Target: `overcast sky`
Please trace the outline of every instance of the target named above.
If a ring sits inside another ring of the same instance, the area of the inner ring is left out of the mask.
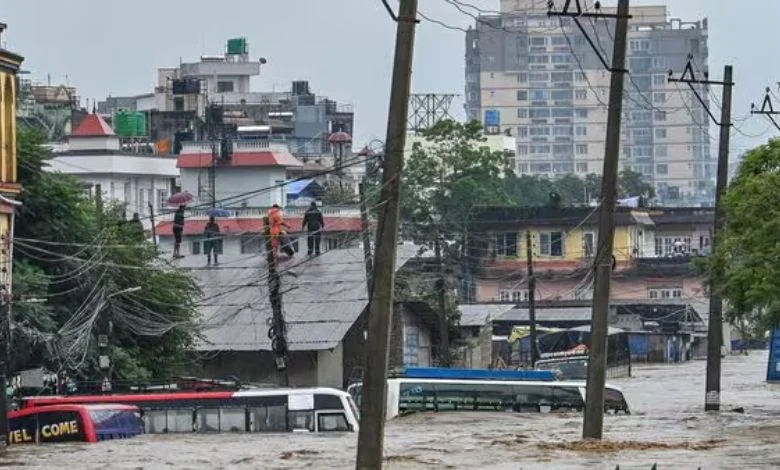
[[[0,20],[9,26],[3,37],[3,46],[25,56],[24,68],[37,80],[45,82],[49,74],[53,83],[67,82],[77,87],[81,97],[102,100],[108,95],[145,94],[155,85],[156,68],[196,60],[200,54],[220,54],[228,37],[247,36],[252,57],[266,56],[268,62],[253,85],[254,90],[288,89],[292,80],[306,79],[316,93],[356,106],[355,143],[357,147],[374,138],[384,139],[394,44],[395,26],[378,0],[238,0],[219,2],[204,0],[175,1],[139,0],[128,2],[90,0],[4,0]],[[734,123],[740,132],[761,137],[748,138],[733,130],[732,149],[736,154],[779,133],[761,116],[749,117],[749,103],[762,101],[765,87],[780,81],[780,63],[773,37],[780,14],[780,0],[667,0],[671,15],[689,22],[709,17],[711,77],[720,79],[724,64],[733,64],[735,84],[733,117],[746,120]],[[464,72],[464,33],[424,21],[419,25],[415,49],[412,93],[434,92],[463,94]],[[443,0],[420,0],[421,13],[450,25],[465,28],[474,21]],[[498,9],[498,0],[462,0],[485,9]],[[462,116],[462,97],[452,106],[454,115]],[[664,1],[632,0],[630,4],[658,4]],[[606,6],[617,2],[606,0]]]

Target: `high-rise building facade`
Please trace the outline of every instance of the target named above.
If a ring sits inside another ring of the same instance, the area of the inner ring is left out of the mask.
[[[615,19],[579,18],[598,53],[570,18],[547,17],[547,0],[501,0],[501,13],[483,15],[466,34],[466,110],[468,118],[480,120],[489,132],[500,132],[517,137],[517,173],[556,176],[572,173],[581,176],[591,173],[601,173],[604,155],[610,76],[602,61],[611,62]],[[620,166],[640,173],[653,185],[660,202],[671,205],[712,204],[717,161],[711,150],[710,123],[705,106],[719,105],[717,98],[709,100],[718,91],[696,86],[704,105],[686,85],[667,81],[669,69],[679,78],[691,55],[694,71],[699,79],[707,69],[707,19],[691,23],[669,18],[666,6],[631,6],[626,63],[630,72],[626,78],[622,125]],[[593,11],[591,1],[583,0],[582,4]],[[616,9],[603,7],[601,12],[614,13]]]

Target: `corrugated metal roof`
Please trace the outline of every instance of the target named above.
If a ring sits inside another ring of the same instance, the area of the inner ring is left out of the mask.
[[[279,267],[282,277],[283,308],[288,328],[288,342],[290,350],[324,350],[336,347],[367,305],[364,261],[361,247],[341,250],[331,250],[316,258],[300,257],[281,263]],[[267,269],[264,255],[245,255],[236,257],[221,257],[219,266],[206,267],[205,256],[189,256],[175,262],[180,267],[192,270],[204,294],[204,299],[199,310],[204,327],[203,338],[195,347],[202,351],[248,351],[271,350],[271,344],[267,334],[271,315],[267,284]],[[398,245],[398,269],[419,250],[415,245]]]
[[[460,321],[460,326],[467,327],[480,327],[499,317],[504,313],[514,308],[514,305],[508,304],[466,304],[457,306],[461,316]]]
[[[564,307],[558,308],[554,307],[542,308],[536,308],[536,322],[580,321],[591,321],[592,307]],[[504,322],[529,322],[529,313],[527,308],[513,308],[495,319]]]

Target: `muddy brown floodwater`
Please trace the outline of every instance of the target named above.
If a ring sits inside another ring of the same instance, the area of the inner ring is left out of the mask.
[[[780,386],[765,384],[767,352],[754,352],[749,356],[727,357],[723,363],[723,413],[706,415],[703,411],[705,363],[700,361],[679,365],[635,366],[634,377],[611,382],[623,388],[633,412],[632,416],[608,416],[605,421],[605,442],[580,442],[581,415],[489,413],[422,414],[390,421],[386,433],[386,469],[613,469],[619,464],[621,469],[648,469],[656,462],[659,469],[711,469],[780,468]],[[215,469],[354,469],[357,435],[286,434],[282,435],[149,435],[134,439],[89,445],[54,445],[11,448],[0,467],[27,469]],[[742,407],[745,413],[728,411]]]

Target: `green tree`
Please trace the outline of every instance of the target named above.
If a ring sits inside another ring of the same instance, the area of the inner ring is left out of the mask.
[[[99,326],[107,327],[109,320],[115,325],[110,336],[113,377],[118,378],[170,375],[188,364],[192,343],[196,337],[195,304],[199,291],[191,276],[175,269],[157,258],[155,247],[149,242],[139,242],[136,235],[121,221],[119,208],[108,206],[100,214],[93,200],[84,197],[82,185],[70,176],[43,171],[50,155],[43,146],[44,138],[34,131],[20,129],[18,137],[19,181],[23,186],[22,205],[16,217],[14,251],[14,321],[16,325],[13,347],[15,369],[43,366],[53,370],[67,369],[71,374],[85,378],[99,378],[95,337]]]
[[[654,197],[654,189],[653,185],[645,181],[641,173],[635,172],[629,169],[624,169],[619,172],[618,187],[618,191],[619,197],[623,198],[641,196]]]
[[[438,240],[457,242],[461,239],[464,229],[476,207],[495,204],[506,204],[512,202],[506,193],[502,177],[511,173],[505,153],[498,151],[492,151],[484,144],[486,140],[482,133],[480,124],[475,121],[464,124],[449,120],[443,120],[421,134],[426,138],[426,145],[416,142],[405,165],[402,210],[408,234],[418,243],[433,249]],[[460,247],[456,245],[447,245],[451,253],[458,253]]]
[[[775,262],[780,258],[780,245],[777,240],[780,223],[780,140],[774,139],[765,144],[752,150],[744,156],[737,175],[732,181],[723,199],[726,221],[724,230],[718,240],[716,250],[706,264],[707,271],[729,306],[727,313],[732,321],[747,320],[755,324],[755,315],[760,314],[759,328],[771,329],[780,324],[780,263]]]
[[[357,198],[351,185],[341,185],[337,182],[329,182],[324,186],[323,204],[331,205],[352,204],[357,203]]]

